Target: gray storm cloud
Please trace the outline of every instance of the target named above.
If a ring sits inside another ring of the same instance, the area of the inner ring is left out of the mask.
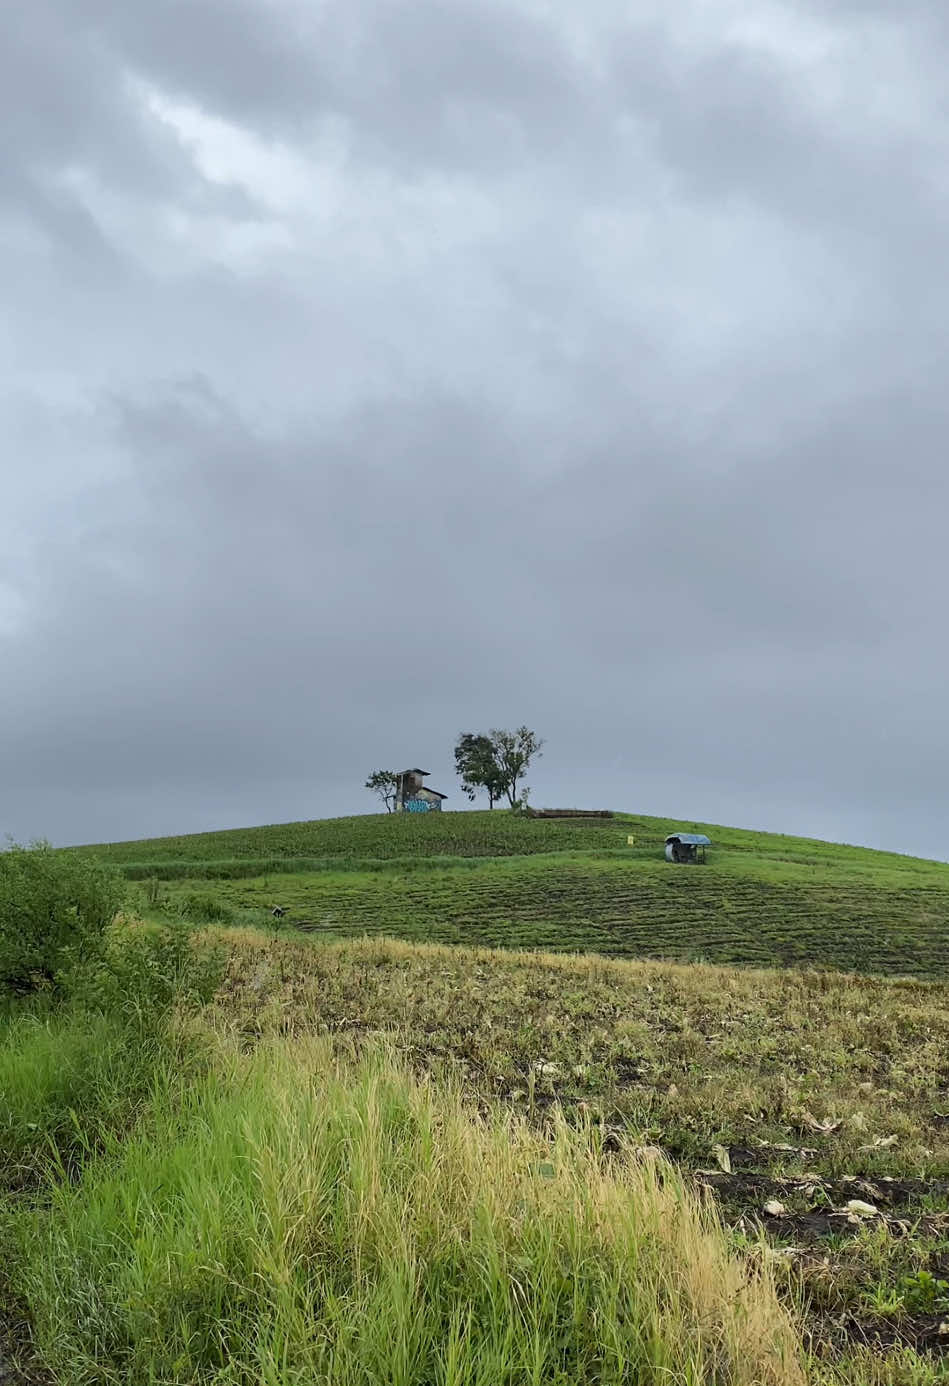
[[[942,715],[949,669],[938,602],[947,577],[946,356],[949,133],[942,91],[949,27],[928,5],[772,3],[566,5],[266,0],[38,0],[19,14],[0,56],[0,108],[6,136],[0,187],[2,503],[0,510],[0,831],[69,843],[371,809],[361,781],[373,766],[423,762],[452,791],[451,744],[460,730],[529,721],[548,741],[532,781],[535,801],[604,805],[817,834],[945,856],[941,819],[949,751]]]

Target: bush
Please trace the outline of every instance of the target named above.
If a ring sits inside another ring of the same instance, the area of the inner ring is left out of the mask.
[[[223,923],[228,924],[234,922],[234,911],[210,893],[192,892],[181,897],[176,903],[176,910],[180,917],[196,923]]]
[[[104,934],[118,912],[124,896],[124,886],[115,871],[88,857],[54,852],[46,842],[27,848],[15,845],[0,853],[0,985],[19,990],[30,990],[40,981],[52,982],[64,969],[84,964],[101,953]]]
[[[223,979],[226,963],[226,950],[197,937],[185,923],[170,923],[161,927],[130,928],[116,933],[94,964],[76,973],[71,980],[71,998],[90,1011],[98,1011],[135,1020],[146,1030],[159,1031],[174,1007],[200,1006],[211,1000]]]

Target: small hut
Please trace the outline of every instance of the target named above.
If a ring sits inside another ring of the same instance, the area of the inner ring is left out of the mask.
[[[700,861],[704,862],[707,847],[711,845],[710,839],[702,834],[676,833],[668,836],[665,841],[665,853],[666,859],[672,862],[683,864],[695,864]]]

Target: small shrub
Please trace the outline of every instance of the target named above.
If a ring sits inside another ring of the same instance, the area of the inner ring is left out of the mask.
[[[223,978],[226,962],[225,951],[197,938],[186,924],[178,922],[156,927],[122,930],[113,935],[98,962],[75,975],[71,989],[72,999],[87,1009],[135,1019],[147,1029],[160,1029],[173,1007],[201,1005],[211,1001]]]
[[[902,1302],[908,1312],[932,1314],[949,1310],[949,1283],[945,1279],[937,1278],[929,1271],[922,1269],[912,1275],[904,1276],[899,1286]]]
[[[26,848],[15,845],[0,853],[0,984],[18,990],[31,990],[39,981],[52,982],[63,969],[85,964],[100,953],[105,932],[115,917],[123,900],[124,886],[116,872],[91,858],[54,852],[46,842]]]
[[[176,903],[176,909],[181,918],[197,923],[222,923],[229,924],[234,922],[234,912],[232,908],[209,893],[197,892],[190,892],[179,899]]]

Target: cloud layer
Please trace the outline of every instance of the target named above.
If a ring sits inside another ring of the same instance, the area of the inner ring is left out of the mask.
[[[949,669],[941,618],[949,473],[944,460],[949,136],[943,88],[949,28],[930,5],[777,3],[592,4],[325,0],[39,0],[22,10],[0,57],[0,103],[7,157],[0,179],[0,422],[5,440],[0,531],[0,831],[78,842],[371,809],[362,781],[371,767],[423,763],[459,808],[450,750],[458,731],[528,721],[549,743],[532,779],[535,801],[603,805],[813,833],[949,857],[940,827],[949,753],[942,715]]]

